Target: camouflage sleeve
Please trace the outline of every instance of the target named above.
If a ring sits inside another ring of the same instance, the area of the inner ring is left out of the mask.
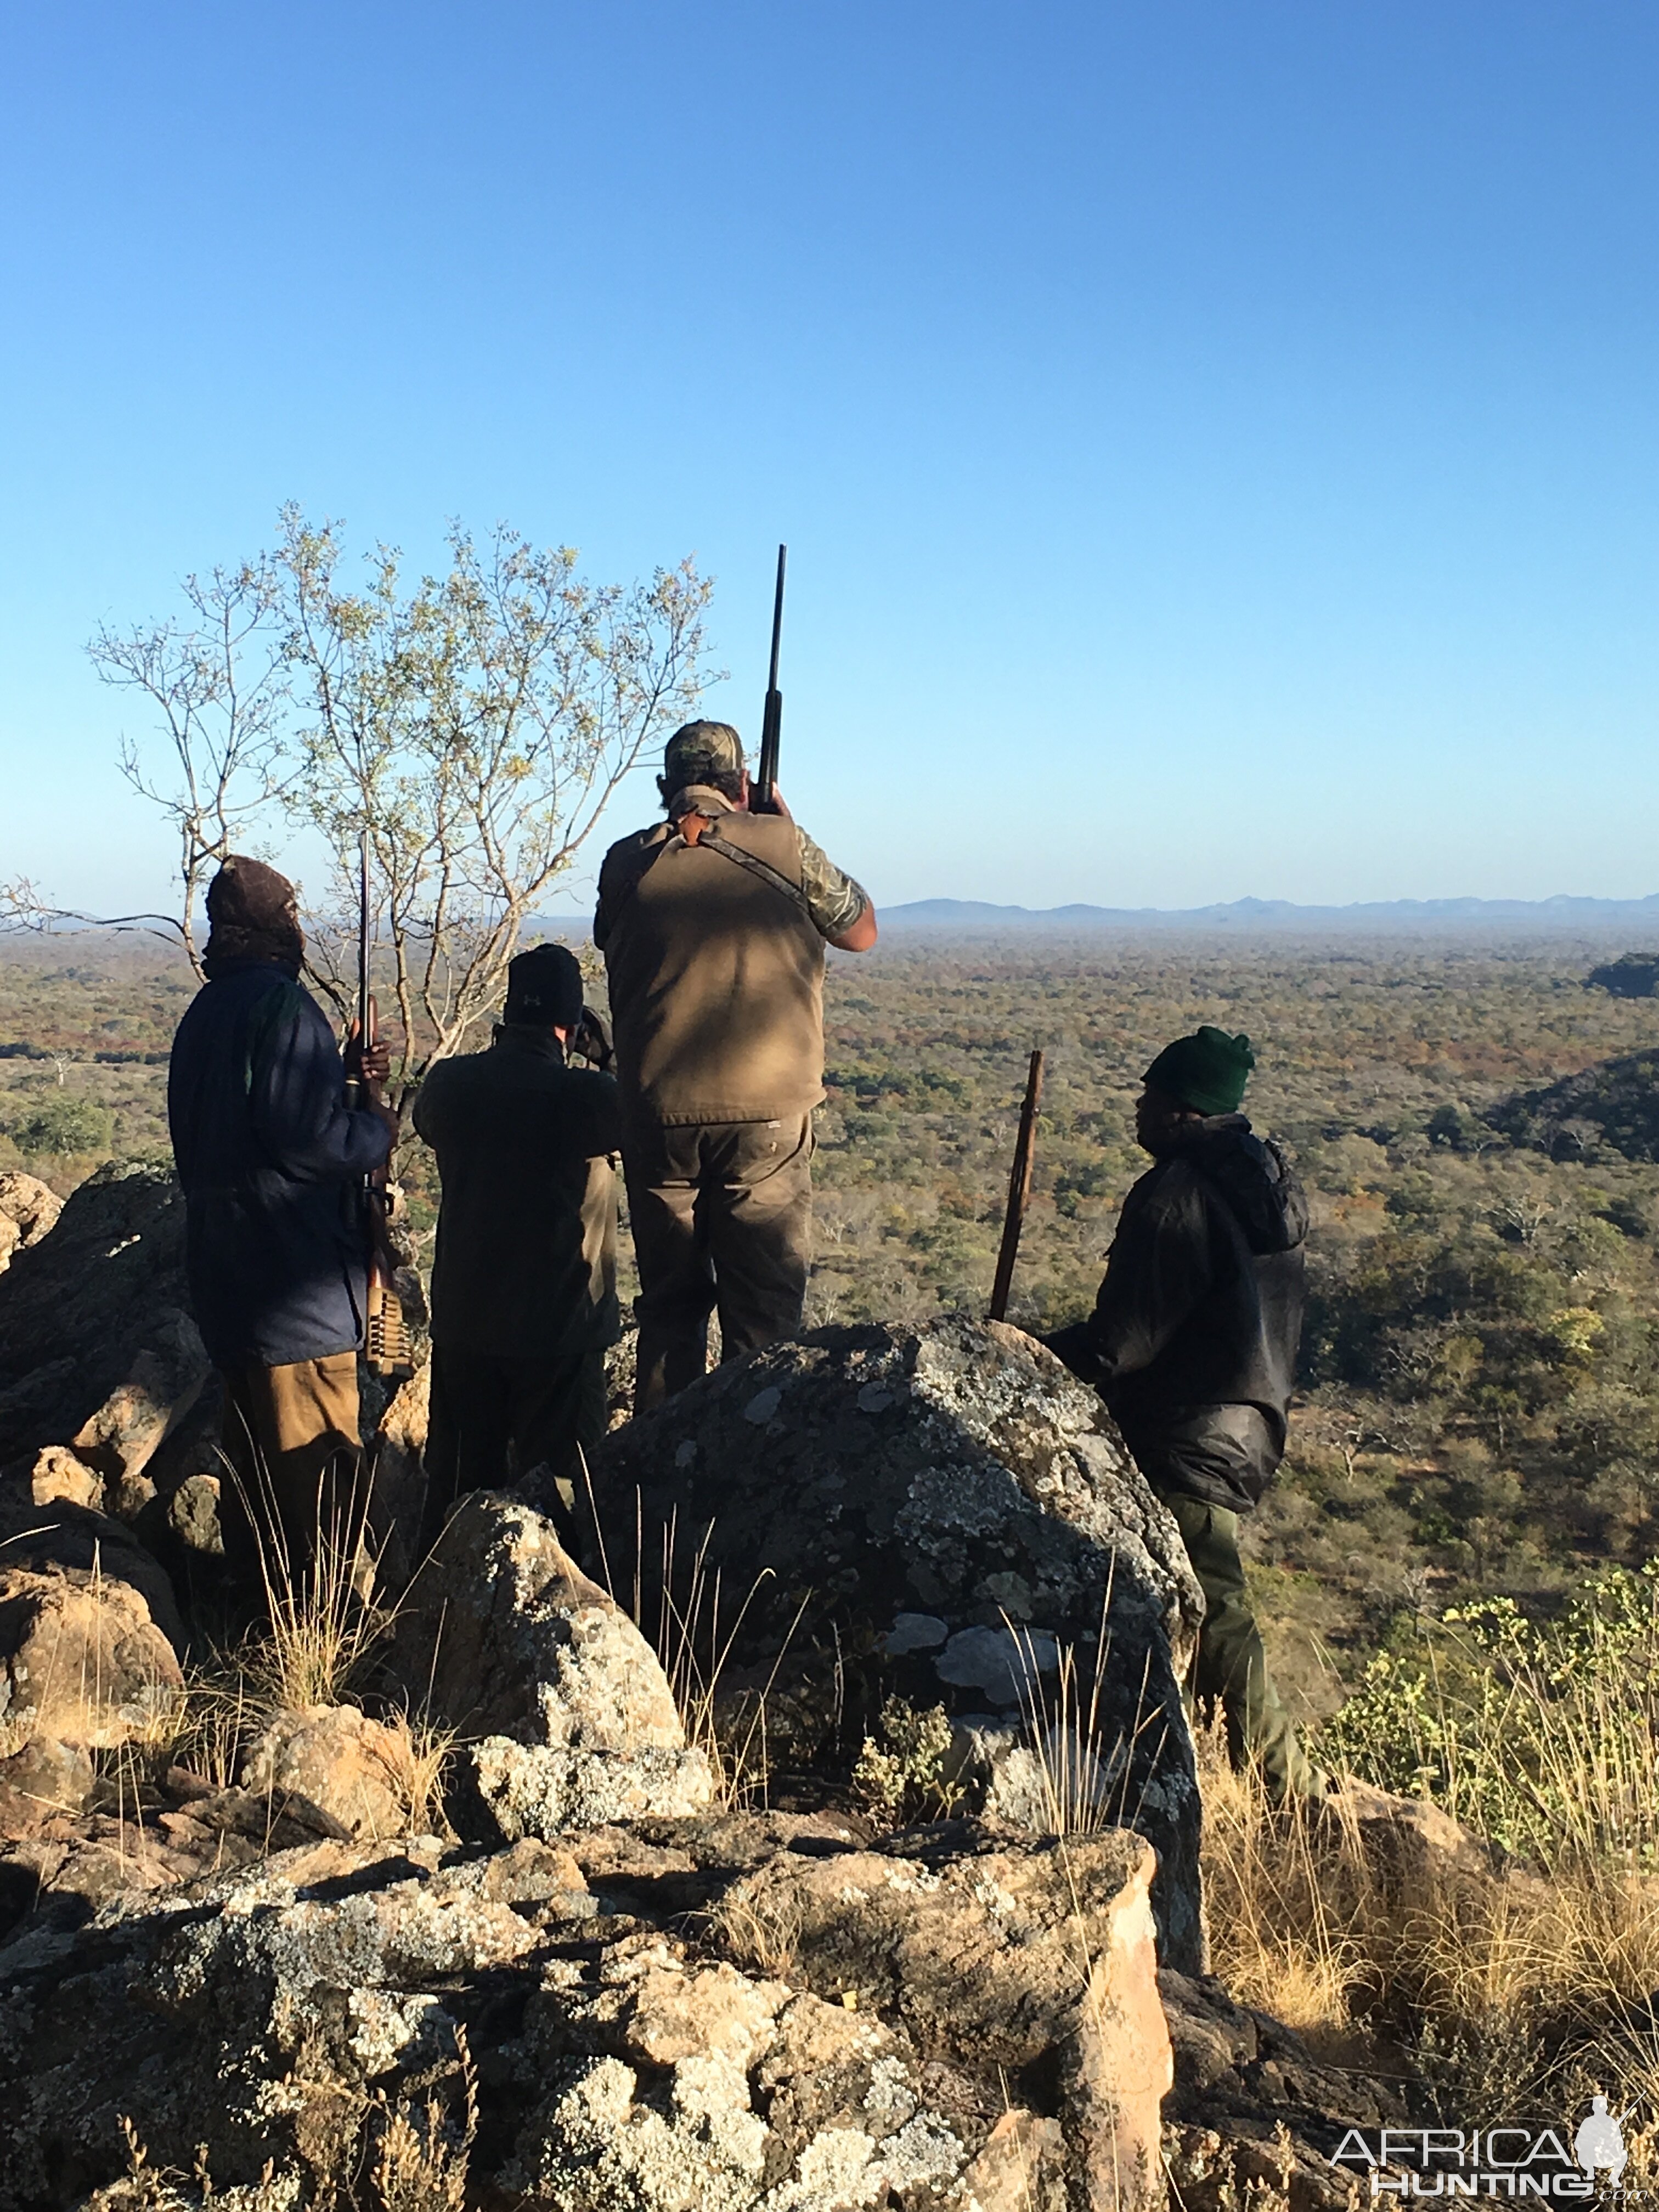
[[[811,916],[820,934],[829,939],[842,935],[852,927],[870,904],[869,897],[859,884],[834,864],[805,830],[799,830],[802,889]]]

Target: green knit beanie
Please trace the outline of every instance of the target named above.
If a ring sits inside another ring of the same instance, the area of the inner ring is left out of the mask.
[[[1163,1049],[1146,1072],[1144,1082],[1206,1116],[1237,1112],[1250,1071],[1256,1062],[1247,1035],[1232,1036],[1213,1025],[1203,1025],[1194,1034],[1178,1039]]]

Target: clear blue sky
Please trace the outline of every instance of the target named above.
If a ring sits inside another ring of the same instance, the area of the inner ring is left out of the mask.
[[[1639,895],[1656,889],[1659,305],[1659,12],[1624,0],[1091,0],[1078,5],[508,0],[243,7],[65,3],[7,9],[0,52],[0,875],[27,869],[67,900],[125,904],[159,895],[168,852],[114,775],[112,746],[136,709],[97,685],[81,648],[94,625],[166,612],[177,575],[260,546],[285,498],[431,558],[448,516],[577,545],[599,574],[629,576],[693,550],[716,576],[717,711],[757,729],[774,546],[791,543],[786,789],[819,838],[885,902],[930,896],[1176,905],[1237,896]]]

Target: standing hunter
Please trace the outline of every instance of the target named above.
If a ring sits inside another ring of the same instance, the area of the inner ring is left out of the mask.
[[[543,944],[511,960],[503,1013],[489,1049],[441,1061],[424,1079],[413,1110],[414,1127],[436,1154],[441,1185],[431,1299],[433,1346],[423,1549],[430,1547],[459,1496],[548,1466],[554,1482],[580,1491],[580,1451],[592,1451],[605,1433],[605,1351],[620,1334],[616,1286],[617,1201],[611,1158],[621,1139],[617,1085],[608,1073],[568,1065],[569,1046],[594,1056],[579,964],[565,946]]]
[[[1273,1683],[1247,1593],[1238,1542],[1240,1520],[1257,1504],[1283,1457],[1304,1304],[1306,1198],[1278,1147],[1256,1137],[1239,1109],[1254,1058],[1249,1039],[1206,1025],[1169,1045],[1147,1068],[1135,1111],[1135,1138],[1156,1163],[1127,1195],[1092,1316],[1045,1340],[1075,1372],[1098,1389],[1148,1483],[1175,1516],[1206,1603],[1194,1683],[1200,1710],[1221,1705],[1233,1765],[1258,1759],[1273,1798],[1323,1796],[1329,1778],[1306,1758]]]
[[[771,812],[754,811],[741,741],[729,725],[699,720],[669,738],[659,786],[667,819],[613,844],[602,865],[593,939],[605,957],[623,1116],[623,1158],[641,1285],[635,1411],[645,1412],[706,1372],[708,1317],[718,1310],[723,1358],[792,1336],[800,1325],[809,1260],[812,1109],[823,1100],[824,945],[862,952],[877,942],[877,916],[868,896],[799,828],[775,793]]]
[[[298,979],[305,951],[293,884],[260,860],[228,856],[207,890],[206,983],[186,1010],[173,1044],[167,1097],[171,1140],[186,1205],[186,1262],[192,1313],[226,1389],[225,1446],[236,1480],[224,1489],[226,1566],[246,1589],[299,1579],[324,1541],[353,1549],[368,1498],[362,1474],[357,1362],[367,1310],[364,1178],[386,1161],[398,1125],[379,1095],[389,1066],[386,1047],[349,1042],[343,1061],[327,1018]],[[367,1105],[346,1104],[347,1076],[362,1083]]]

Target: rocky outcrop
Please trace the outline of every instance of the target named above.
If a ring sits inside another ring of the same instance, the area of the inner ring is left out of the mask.
[[[0,1172],[0,1273],[7,1268],[16,1254],[39,1242],[54,1224],[62,1209],[62,1202],[46,1184],[21,1171]]]
[[[185,1650],[185,1634],[170,1575],[134,1528],[105,1513],[82,1505],[61,1493],[36,1501],[32,1487],[17,1485],[0,1487],[0,1564],[40,1574],[64,1574],[103,1589],[120,1584],[137,1593],[150,1617],[178,1653]]]
[[[1048,1766],[1082,1778],[1094,1826],[1120,1817],[1153,1842],[1160,1865],[1154,1896],[1165,1961],[1194,1970],[1204,1964],[1198,1869],[1200,1798],[1178,1684],[1194,1644],[1203,1604],[1173,1521],[1145,1486],[1097,1399],[1030,1338],[1009,1327],[950,1319],[915,1326],[829,1328],[720,1369],[656,1413],[612,1433],[598,1460],[596,1553],[617,1589],[653,1588],[671,1528],[679,1552],[672,1578],[682,1619],[712,1603],[716,1580],[737,1679],[775,1685],[779,1710],[818,1698],[826,1731],[839,1724],[852,1753],[891,1694],[956,1716],[963,1743],[1007,1747],[1022,1728],[1048,1749]],[[1062,1715],[1061,1674],[1073,1683],[1073,1710]],[[1037,1804],[1042,1792],[1026,1775],[1023,1802]]]
[[[324,1705],[275,1712],[244,1755],[240,1776],[241,1789],[330,1833],[384,1840],[404,1833],[409,1826],[404,1778],[407,1770],[397,1735],[353,1706]]]
[[[218,2191],[256,2182],[269,2165],[294,2202],[319,2201],[435,2100],[450,2157],[469,2162],[468,2202],[531,2200],[569,2212],[832,2212],[885,2203],[906,2212],[1133,2212],[1163,2197],[1153,2149],[1169,2057],[1152,1971],[1145,1848],[1121,1836],[1078,1844],[1012,1844],[961,1825],[918,1836],[899,1853],[872,1851],[836,1821],[769,1815],[661,1822],[477,1855],[417,1842],[398,1852],[324,1843],[174,1893],[110,1904],[78,1930],[33,1921],[0,1956],[0,2212],[67,2212],[127,2167],[126,2120],[159,2171],[205,2170]]]
[[[67,1445],[114,1486],[137,1483],[170,1425],[202,1385],[209,1364],[187,1308],[183,1273],[184,1203],[172,1175],[160,1167],[142,1164],[102,1168],[68,1200],[50,1233],[16,1254],[0,1279],[0,1469],[27,1477],[42,1446]],[[135,1512],[145,1500],[136,1492],[130,1502]]]
[[[161,1731],[183,1696],[183,1677],[172,1644],[155,1625],[141,1595],[130,1585],[89,1571],[0,1566],[0,1724],[15,1744],[37,1735],[59,1744],[107,1748]]]
[[[98,1781],[88,1749],[84,1744],[64,1744],[41,1735],[33,1735],[18,1752],[0,1760],[0,1836],[9,1839],[32,1835],[57,1816],[78,1816],[91,1804]]]
[[[551,1522],[520,1500],[481,1492],[465,1499],[404,1597],[390,1666],[410,1702],[465,1738],[464,1762],[471,1789],[460,1790],[456,1816],[482,1837],[515,1840],[608,1820],[689,1813],[709,1802],[714,1780],[705,1752],[690,1747],[662,1666],[629,1616],[563,1552]]]
[[[1400,2081],[1372,2079],[1349,2065],[1323,2065],[1294,2032],[1268,2016],[1238,2004],[1213,1978],[1189,1978],[1165,1970],[1158,1980],[1175,2057],[1175,2085],[1164,2105],[1164,2150],[1173,2188],[1170,2199],[1189,2212],[1232,2212],[1262,2191],[1262,2201],[1287,2203],[1290,2212],[1354,2212],[1361,2192],[1352,2172],[1331,2165],[1331,2154],[1352,2126],[1369,2130],[1407,2122]]]

